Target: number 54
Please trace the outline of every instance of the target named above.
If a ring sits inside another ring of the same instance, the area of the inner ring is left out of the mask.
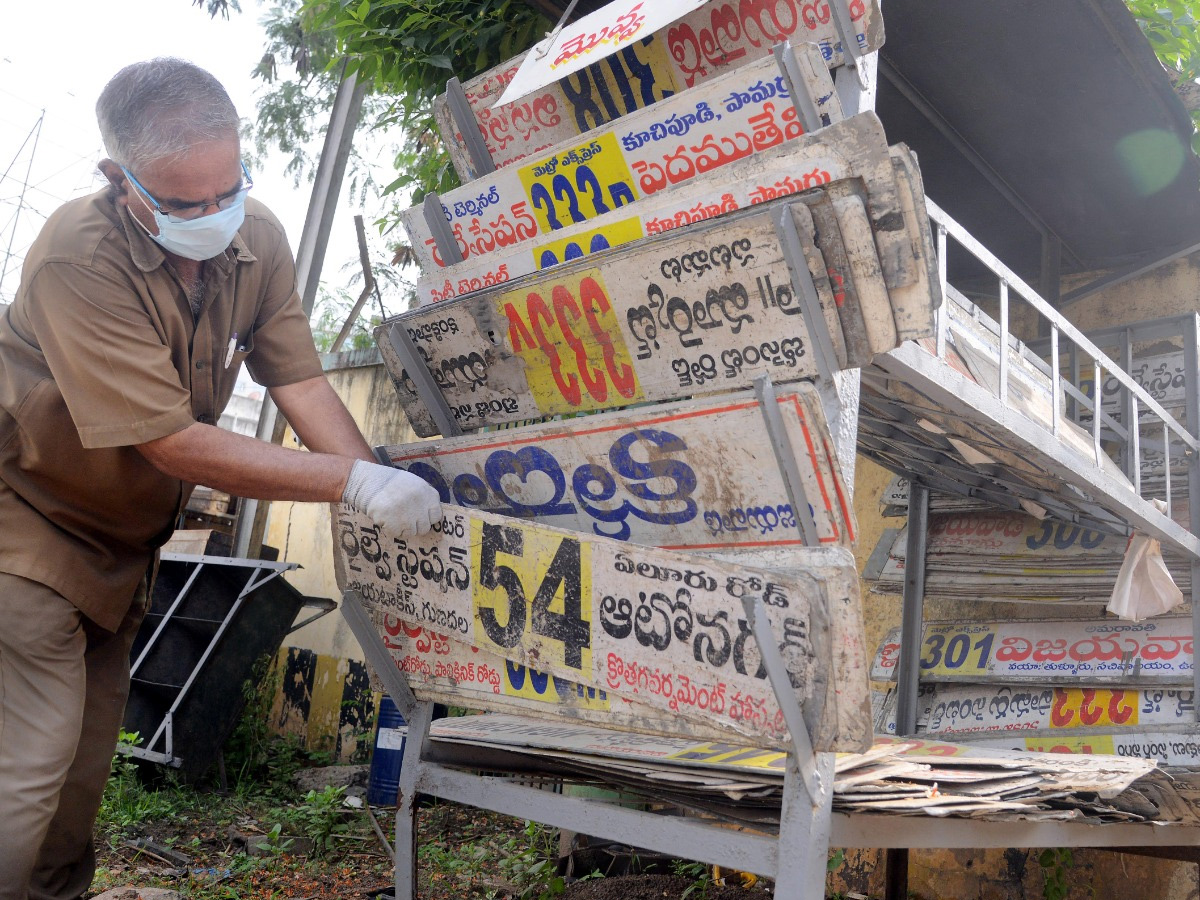
[[[482,630],[481,643],[486,639],[503,649],[511,649],[539,637],[552,644],[537,640],[539,669],[553,662],[579,670],[590,670],[591,623],[590,555],[580,541],[526,526],[506,525],[472,520],[472,561],[475,572],[473,602],[476,621]],[[532,603],[527,599],[532,589]]]

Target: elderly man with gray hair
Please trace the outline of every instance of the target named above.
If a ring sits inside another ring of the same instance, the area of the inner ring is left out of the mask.
[[[237,115],[225,90],[210,74],[182,60],[158,59],[123,68],[106,86],[96,106],[108,158],[99,163],[110,186],[97,194],[69,202],[52,214],[26,257],[16,301],[0,318],[0,900],[78,898],[88,889],[94,872],[92,833],[128,693],[130,646],[145,610],[158,547],[166,540],[195,483],[248,498],[347,503],[399,536],[425,533],[441,515],[437,492],[413,475],[374,463],[370,448],[323,374],[296,291],[295,267],[282,227],[269,211],[249,197],[251,176],[241,160]],[[285,449],[215,428],[244,361],[312,452]]]

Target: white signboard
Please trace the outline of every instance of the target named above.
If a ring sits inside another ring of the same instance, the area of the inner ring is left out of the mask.
[[[668,24],[705,4],[705,0],[614,0],[600,9],[564,27],[536,44],[528,53],[494,105],[501,106],[511,103],[568,76],[641,38],[648,37]]]
[[[666,719],[679,714],[709,719],[719,727],[770,746],[788,746],[787,730],[740,599],[748,596],[762,599],[795,695],[814,734],[835,730],[838,714],[827,610],[844,599],[831,597],[826,579],[804,572],[774,573],[658,550],[447,506],[445,518],[430,535],[417,539],[392,538],[361,516],[343,513],[337,518],[335,549],[343,588],[358,591],[374,612],[431,628],[454,640],[579,685],[645,704]],[[854,563],[847,553],[844,566],[852,583]],[[865,729],[851,743],[860,744],[870,737]]]
[[[1054,732],[1039,734],[1012,732],[999,736],[970,736],[969,743],[975,746],[1044,753],[1078,754],[1154,760],[1164,765],[1194,767],[1200,764],[1200,741],[1194,734],[1183,731],[1158,731],[1138,728],[1127,730],[1100,730],[1090,734],[1074,734]],[[967,745],[969,736],[959,735],[955,739]]]
[[[771,6],[734,0],[713,0],[652,35],[625,41],[615,53],[512,103],[497,107],[496,101],[518,71],[525,56],[515,58],[462,84],[471,115],[470,123],[453,122],[445,94],[434,103],[435,118],[454,165],[464,183],[479,178],[459,128],[476,126],[494,166],[501,168],[701,84],[717,76],[769,56],[774,46],[790,39],[793,46],[814,45],[822,68],[841,65],[844,53],[827,3],[791,0]],[[878,49],[883,43],[883,21],[875,0],[852,0],[849,8],[859,52],[865,54]]]
[[[950,735],[986,735],[998,732],[1060,731],[1071,732],[1086,729],[1122,728],[1132,732],[1145,727],[1186,726],[1196,723],[1194,690],[1162,688],[1131,689],[1026,685],[1022,686],[999,686],[988,684],[922,684],[918,697],[918,731]],[[876,729],[881,733],[895,735],[895,708],[896,694],[893,689],[884,701]]]
[[[393,465],[419,475],[437,488],[443,502],[647,545],[683,550],[746,550],[803,546],[800,527],[776,463],[762,411],[754,396],[743,393],[706,401],[694,401],[598,415],[584,419],[384,448]],[[855,539],[854,515],[816,389],[808,384],[777,393],[777,402],[821,543],[851,546]]]
[[[438,432],[393,347],[390,328],[405,328],[460,427],[465,430],[554,414],[604,409],[650,400],[669,400],[704,392],[746,388],[764,371],[780,384],[819,373],[776,219],[781,208],[766,206],[559,266],[535,276],[398,316],[376,329],[376,338],[407,415],[418,435],[429,436]],[[902,309],[906,328],[932,328],[932,297],[895,307],[879,275],[878,259],[870,272],[853,274],[858,310],[836,304],[848,294],[836,291],[815,243],[803,256],[815,284],[825,328],[835,344],[835,366],[849,359],[842,314],[894,322]],[[847,203],[859,209],[859,229],[870,239],[860,197],[847,196]],[[854,234],[853,223],[835,214],[843,236]],[[856,355],[871,354],[872,346],[855,348]],[[869,296],[863,287],[873,283],[879,288]],[[894,344],[899,331],[894,323],[890,332]]]
[[[922,680],[939,682],[1046,683],[1052,681],[1099,684],[1192,685],[1193,673],[1193,641],[1190,618],[1162,617],[1139,623],[1103,620],[925,623],[920,662]],[[871,669],[871,680],[893,681],[900,653],[900,628],[892,629],[881,644]]]

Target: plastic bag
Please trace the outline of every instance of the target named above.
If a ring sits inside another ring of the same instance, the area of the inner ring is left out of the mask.
[[[1159,541],[1136,532],[1130,539],[1107,610],[1124,620],[1137,621],[1164,613],[1181,604],[1183,600],[1182,592],[1176,585],[1164,562]]]

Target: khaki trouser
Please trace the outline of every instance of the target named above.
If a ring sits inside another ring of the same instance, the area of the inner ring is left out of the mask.
[[[129,687],[129,651],[146,608],[146,584],[142,583],[124,620],[115,635],[97,627],[65,599],[44,585],[0,572],[0,900],[75,900],[89,888],[95,869],[93,830],[123,715]]]

